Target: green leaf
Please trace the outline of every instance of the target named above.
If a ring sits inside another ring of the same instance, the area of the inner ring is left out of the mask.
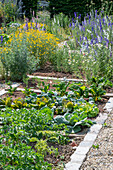
[[[79,126],[75,126],[73,129],[74,133],[76,133],[80,131],[81,131],[81,127]]]

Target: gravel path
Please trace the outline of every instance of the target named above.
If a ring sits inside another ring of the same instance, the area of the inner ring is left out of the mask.
[[[94,146],[92,147],[91,148],[87,155],[85,162],[84,161],[80,169],[81,170],[113,170],[113,110],[112,110],[108,117],[108,118],[105,123],[98,135],[98,136],[94,143]]]

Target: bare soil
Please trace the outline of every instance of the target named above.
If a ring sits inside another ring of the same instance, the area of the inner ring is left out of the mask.
[[[61,72],[55,71],[55,70],[51,63],[47,62],[46,62],[45,66],[39,69],[31,75],[38,76],[53,77],[62,78],[66,77],[67,78],[73,78],[77,79],[78,78],[79,80],[80,76],[81,78],[85,79],[85,75],[84,77],[82,72],[81,75],[81,76],[76,74],[73,72],[74,73],[70,72],[59,71]]]
[[[57,157],[56,155],[52,153],[52,154],[47,153],[47,154],[44,158],[44,160],[54,165],[53,166],[53,167],[58,166],[58,164],[66,163],[70,161],[70,157],[74,152],[80,143],[84,139],[85,135],[81,136],[78,135],[77,137],[73,137],[71,140],[71,141],[64,145],[60,145],[62,144],[48,142],[48,146],[51,147],[56,148],[54,149],[58,148],[58,153]],[[32,142],[29,144],[32,146],[32,150],[33,148],[36,152],[35,146],[36,142]]]
[[[77,147],[84,138],[86,136],[82,137],[83,136],[79,136],[77,137],[72,139],[72,142],[69,143],[65,145],[54,144],[52,143],[48,143],[49,147],[53,146],[54,148],[58,148],[58,151],[59,153],[57,157],[53,154],[49,155],[51,154],[46,155],[45,160],[45,161],[49,161],[47,162],[54,164],[52,165],[56,166],[63,161],[64,163],[68,163],[70,161],[70,157],[75,151],[77,149],[73,147]]]

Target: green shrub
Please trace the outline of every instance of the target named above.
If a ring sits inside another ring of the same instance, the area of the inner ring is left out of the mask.
[[[35,13],[36,15],[37,7],[38,0],[29,0],[25,1],[27,0],[22,0],[23,4],[23,13],[25,10],[25,15],[29,18],[31,18],[34,10]]]
[[[0,18],[1,16],[3,20],[2,20],[5,24],[9,22],[13,21],[17,18],[18,12],[17,13],[18,8],[16,4],[16,1],[18,0],[15,0],[15,1],[15,5],[13,0],[7,0],[9,1],[5,0],[4,0],[3,4],[1,1],[0,4]]]
[[[74,12],[78,13],[78,17],[81,13],[82,20],[84,16],[85,15],[91,11],[92,10],[98,10],[98,11],[102,9],[103,7],[106,8],[106,1],[108,5],[108,9],[110,9],[110,3],[112,3],[112,1],[111,0],[105,1],[107,0],[50,0],[50,2],[48,10],[50,11],[51,15],[52,18],[53,16],[53,15],[57,14],[61,12],[62,12],[67,15],[72,17],[74,16]],[[113,12],[113,7],[112,5],[111,12]],[[109,13],[109,10],[107,10],[107,13]]]
[[[30,55],[30,52],[29,52],[27,47],[26,46],[25,42],[27,41],[23,40],[21,46],[19,46],[19,44],[18,39],[14,38],[13,38],[9,48],[8,44],[7,43],[6,47],[1,50],[1,60],[6,73],[6,78],[8,75],[9,74],[11,78],[11,80],[21,80],[23,79],[23,75],[24,76],[29,72],[33,72],[31,71],[35,70],[38,60],[39,59],[37,59],[32,55]]]

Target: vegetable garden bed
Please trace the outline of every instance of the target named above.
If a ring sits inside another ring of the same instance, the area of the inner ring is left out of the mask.
[[[15,148],[20,146],[20,150],[17,152],[23,152],[21,149],[25,148],[29,153],[31,149],[30,157],[35,157],[35,159],[32,158],[31,163],[28,163],[28,168],[30,165],[40,167],[37,159],[36,162],[36,154],[39,153],[38,158],[40,157],[44,162],[45,169],[50,166],[51,170],[51,164],[54,169],[63,169],[65,163],[70,162],[70,157],[74,152],[87,133],[88,129],[94,122],[96,117],[99,113],[99,110],[102,114],[104,112],[103,108],[108,99],[102,98],[100,102],[96,102],[96,105],[87,99],[82,96],[84,93],[80,96],[78,96],[78,87],[76,93],[72,93],[67,87],[67,82],[62,82],[50,80],[48,80],[41,84],[44,86],[40,87],[41,93],[35,94],[30,88],[25,88],[23,92],[19,91],[14,87],[10,86],[6,94],[2,95],[0,100],[1,116],[1,144],[3,151],[8,154],[9,147],[14,152],[15,152],[14,156],[8,158],[8,163],[9,167],[14,166],[20,167],[17,162],[17,156]],[[64,85],[64,89],[56,86],[53,91],[51,89],[54,82],[57,85]],[[49,91],[48,85],[48,81],[51,82],[51,88]],[[26,155],[26,160],[23,161],[28,161],[30,155]],[[79,87],[83,87],[83,84],[79,84]],[[13,149],[10,143],[14,144]],[[1,167],[5,165],[5,160]],[[31,83],[30,81],[30,85],[27,87],[31,87]],[[26,80],[25,85],[27,84],[28,83]],[[22,146],[18,143],[20,141]],[[21,162],[20,157],[18,160]],[[30,80],[35,82],[35,80]],[[70,135],[72,132],[72,136]]]

